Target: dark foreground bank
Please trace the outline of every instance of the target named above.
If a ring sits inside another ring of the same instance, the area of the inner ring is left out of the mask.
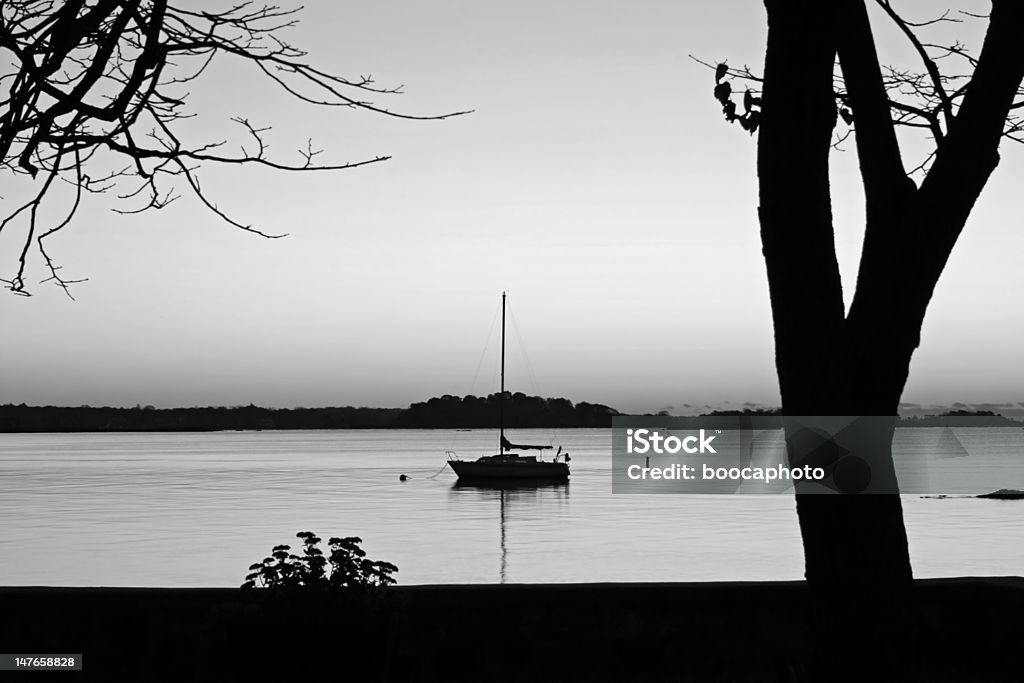
[[[213,681],[228,680],[271,680],[455,681],[786,681],[799,669],[811,637],[809,593],[802,582],[773,583],[508,585],[394,587],[384,596],[247,593],[233,589],[0,588],[0,653],[83,653],[83,673],[60,673],[61,679]],[[915,587],[915,610],[905,643],[922,681],[1024,680],[1020,643],[1024,641],[1024,579],[1017,578],[919,580]]]

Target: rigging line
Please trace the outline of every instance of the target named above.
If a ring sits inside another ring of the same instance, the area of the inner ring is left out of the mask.
[[[521,356],[531,385],[530,389],[533,393],[546,401],[546,397],[542,394],[531,364],[513,311],[511,305],[508,305],[508,311],[512,326],[518,340]],[[553,445],[552,441],[560,441],[560,437],[557,428],[552,430],[552,438],[549,439],[549,445]]]
[[[509,316],[511,320],[513,329],[519,344],[520,353],[531,385],[531,390],[537,395],[543,398],[531,364],[513,311],[511,305],[509,305]]]
[[[471,382],[469,388],[469,395],[475,395],[476,385],[480,375],[480,372],[494,334],[494,330],[500,313],[500,307],[495,310],[485,342],[483,350],[482,350]],[[457,436],[458,432],[455,432],[456,435],[450,443],[450,450],[454,450],[455,442],[458,438]]]
[[[479,378],[480,371],[493,336],[494,329],[497,321],[500,309],[500,308],[495,311],[485,343],[484,347],[480,355],[470,386],[470,395],[475,390],[477,381]]]

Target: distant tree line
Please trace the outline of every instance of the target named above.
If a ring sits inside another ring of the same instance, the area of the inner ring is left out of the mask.
[[[76,407],[0,405],[0,432],[71,432],[146,431],[187,432],[233,430],[363,429],[404,428],[461,428],[494,427],[498,425],[498,394],[485,397],[468,396],[461,398],[447,395],[411,405],[408,409],[390,408],[340,407],[277,409],[254,406],[170,408],[164,409],[145,406],[130,408],[81,406]],[[505,392],[505,425],[511,427],[611,427],[611,417],[619,412],[604,405],[583,402],[575,404],[565,398],[540,398]]]
[[[954,426],[990,427],[1018,427],[1023,426],[1021,422],[992,411],[982,410],[977,411],[961,410],[953,410],[934,415],[904,417],[898,423],[900,427],[931,427]],[[971,418],[969,425],[962,420],[962,418]]]
[[[605,405],[582,402],[574,404],[566,398],[545,398],[517,393],[505,392],[504,410],[504,423],[506,427],[528,428],[533,427],[611,427],[613,416],[621,415],[618,411]],[[500,394],[496,393],[485,397],[469,396],[461,397],[449,395],[432,398],[425,402],[415,403],[400,413],[397,426],[415,428],[469,428],[498,426]]]
[[[179,431],[188,432],[232,430],[371,429],[402,428],[496,428],[499,420],[499,395],[493,394],[485,397],[445,395],[414,404],[407,408],[333,407],[277,409],[254,406],[173,408],[163,409],[147,406],[128,408],[79,406],[75,407],[0,405],[0,433],[31,432]],[[505,426],[514,428],[577,427],[600,428],[611,427],[613,417],[624,414],[605,405],[581,402],[575,404],[564,398],[546,398],[506,392],[504,407]],[[900,427],[962,426],[962,422],[946,418],[975,418],[971,426],[1021,426],[1020,422],[989,411],[954,410],[938,415],[901,418]],[[782,417],[778,408],[715,411],[693,418],[695,426],[704,425],[707,418],[740,416],[778,419],[780,428]],[[663,410],[658,416],[669,416]]]
[[[781,416],[781,408],[761,408],[753,409],[747,408],[742,410],[715,410],[708,413],[703,413],[702,416],[720,417],[718,416],[727,417],[739,416],[750,417],[770,417]]]
[[[950,410],[939,414],[896,418],[896,426],[903,428],[962,427],[1023,427],[1024,423],[988,410]],[[783,429],[785,419],[780,408],[769,409],[716,410],[696,416],[683,416],[675,417],[675,426],[686,428],[707,428],[711,425],[733,430],[739,423],[731,418],[758,418],[756,425],[758,429]],[[655,417],[672,417],[665,411],[661,411]],[[716,423],[715,418],[721,418],[724,420]],[[970,418],[969,422],[964,418]]]

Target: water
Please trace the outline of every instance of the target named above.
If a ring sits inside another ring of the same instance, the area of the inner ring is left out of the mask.
[[[558,440],[572,451],[572,479],[568,485],[506,491],[457,486],[449,469],[430,480],[442,465],[444,450],[455,448],[462,457],[475,457],[493,449],[496,436],[490,430],[228,432],[191,434],[0,434],[0,585],[235,586],[242,582],[249,565],[262,559],[276,543],[297,544],[294,533],[309,529],[323,536],[359,535],[370,557],[397,563],[401,584],[528,582],[678,581],[799,579],[802,574],[802,553],[792,498],[785,496],[611,495],[610,438],[608,430],[560,430]],[[905,513],[917,577],[1024,574],[1024,503],[958,498],[940,500],[906,496]],[[974,456],[1003,430],[984,430],[988,435],[961,436]],[[514,440],[550,440],[550,430],[516,430]],[[1000,485],[1024,489],[1024,481],[1005,481]]]

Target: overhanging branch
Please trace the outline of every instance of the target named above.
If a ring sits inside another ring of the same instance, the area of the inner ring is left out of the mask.
[[[232,140],[190,140],[180,134],[179,123],[196,115],[186,108],[188,97],[178,89],[203,74],[216,55],[224,55],[264,76],[269,86],[282,88],[298,102],[324,107],[352,108],[403,119],[438,120],[469,113],[464,111],[431,115],[410,114],[379,105],[374,99],[400,94],[401,88],[379,87],[369,75],[351,79],[307,62],[305,52],[287,42],[285,31],[296,23],[298,10],[245,2],[220,10],[188,9],[168,0],[11,0],[0,2],[0,52],[13,62],[14,71],[0,77],[0,166],[34,188],[30,202],[0,209],[0,229],[24,221],[27,238],[17,260],[16,274],[4,281],[13,291],[26,294],[25,273],[31,244],[36,245],[52,281],[67,291],[73,280],[62,279],[42,242],[72,223],[84,196],[102,194],[128,182],[114,197],[132,205],[114,210],[125,213],[162,209],[178,198],[173,182],[183,182],[205,208],[230,225],[267,237],[279,236],[239,220],[220,207],[200,186],[195,171],[205,164],[248,165],[289,172],[336,171],[387,161],[384,155],[352,161],[329,161],[306,135],[294,161],[272,155],[265,139],[269,126],[255,126],[245,116],[234,116],[245,137],[236,148]],[[39,213],[53,187],[67,184],[76,188],[66,219],[47,225]],[[228,154],[228,148],[242,149],[238,154]]]

